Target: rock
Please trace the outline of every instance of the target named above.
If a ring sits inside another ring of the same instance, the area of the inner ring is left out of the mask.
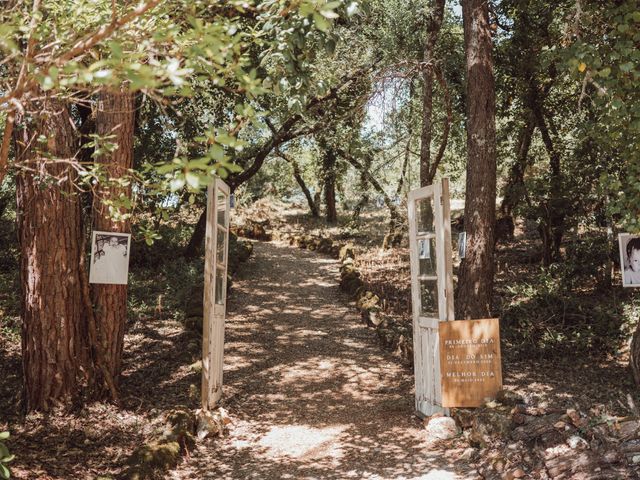
[[[566,443],[573,449],[585,449],[589,448],[589,445],[587,441],[583,438],[578,435],[572,435],[572,436],[568,438]]]
[[[162,443],[156,443],[154,442],[138,448],[128,460],[129,467],[124,476],[127,480],[141,480],[154,478],[158,471],[165,471],[176,466],[180,457],[181,450],[178,442]]]
[[[460,456],[461,459],[469,461],[473,460],[477,457],[478,453],[478,450],[472,447],[469,447],[464,450]]]
[[[452,409],[451,415],[460,424],[463,429],[471,428],[473,423],[474,417],[474,411],[466,409],[458,408],[454,408],[456,409]]]
[[[460,431],[454,419],[450,417],[431,417],[425,427],[429,440],[449,440],[459,435]]]
[[[330,253],[332,248],[333,244],[332,240],[327,238],[321,238],[319,242],[317,250],[321,253]]]
[[[510,417],[498,411],[490,410],[484,410],[475,415],[472,422],[470,439],[473,444],[484,447],[495,438],[507,438],[511,430],[511,421]]]
[[[355,259],[355,248],[353,244],[349,243],[348,243],[341,248],[339,252],[339,259],[342,260],[349,258]]]
[[[161,441],[166,442],[177,442],[182,447],[188,449],[193,449],[195,445],[195,441],[194,437],[196,422],[196,416],[191,410],[184,408],[172,410],[167,414],[163,432],[162,431]]]
[[[207,437],[218,436],[222,435],[227,427],[232,422],[228,414],[224,408],[219,408],[213,411],[200,409],[196,411],[197,423],[196,436],[201,440]]]

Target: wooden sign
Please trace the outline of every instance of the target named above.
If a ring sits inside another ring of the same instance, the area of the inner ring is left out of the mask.
[[[502,386],[499,319],[483,319],[481,320],[463,320],[440,322],[439,326],[442,392],[442,406],[447,407],[480,407],[487,401],[494,398]]]

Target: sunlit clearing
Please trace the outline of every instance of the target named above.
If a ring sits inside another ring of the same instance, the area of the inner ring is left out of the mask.
[[[338,426],[319,429],[306,426],[284,426],[282,427],[274,427],[261,438],[259,442],[260,445],[269,449],[269,454],[273,456],[285,455],[296,458],[317,458],[330,456],[336,459],[341,457],[342,453],[338,446],[338,439],[341,433],[345,430],[346,426]]]

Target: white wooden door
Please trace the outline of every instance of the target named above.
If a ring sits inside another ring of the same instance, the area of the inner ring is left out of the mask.
[[[442,396],[440,370],[439,336],[438,332],[439,322],[454,320],[450,211],[448,179],[444,179],[438,183],[409,192],[408,206],[412,301],[415,384],[416,394],[416,413],[421,416],[430,416],[436,413],[449,413],[442,406]]]
[[[222,395],[223,369],[224,328],[226,309],[229,219],[230,207],[230,189],[222,180],[215,178],[214,182],[208,187],[207,216],[205,248],[205,263],[204,294],[202,377],[202,409],[214,408]]]

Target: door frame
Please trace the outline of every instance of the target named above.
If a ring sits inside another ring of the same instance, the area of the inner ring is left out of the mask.
[[[212,409],[216,407],[222,397],[224,353],[224,327],[226,314],[227,292],[227,282],[230,210],[230,189],[228,185],[216,176],[208,187],[206,222],[204,278],[203,313],[202,358],[202,388],[201,397],[203,409]],[[219,233],[221,233],[224,244],[222,250],[218,249]],[[223,222],[219,222],[221,212],[224,212]],[[223,256],[220,262],[220,252]]]
[[[452,256],[449,183],[446,177],[439,182],[410,191],[408,197],[408,209],[411,285],[413,330],[414,362],[416,397],[415,403],[417,415],[421,417],[431,416],[436,413],[448,414],[448,409],[442,407],[442,391],[440,371],[439,339],[438,328],[440,322],[454,320]],[[421,315],[420,280],[433,280],[432,276],[425,277],[420,275],[418,240],[435,238],[436,272],[435,279],[437,284],[438,298],[438,318]],[[434,232],[417,232],[417,202],[433,198]],[[427,351],[423,351],[422,330],[428,329],[433,338],[429,338]],[[421,398],[424,392],[425,398]]]

